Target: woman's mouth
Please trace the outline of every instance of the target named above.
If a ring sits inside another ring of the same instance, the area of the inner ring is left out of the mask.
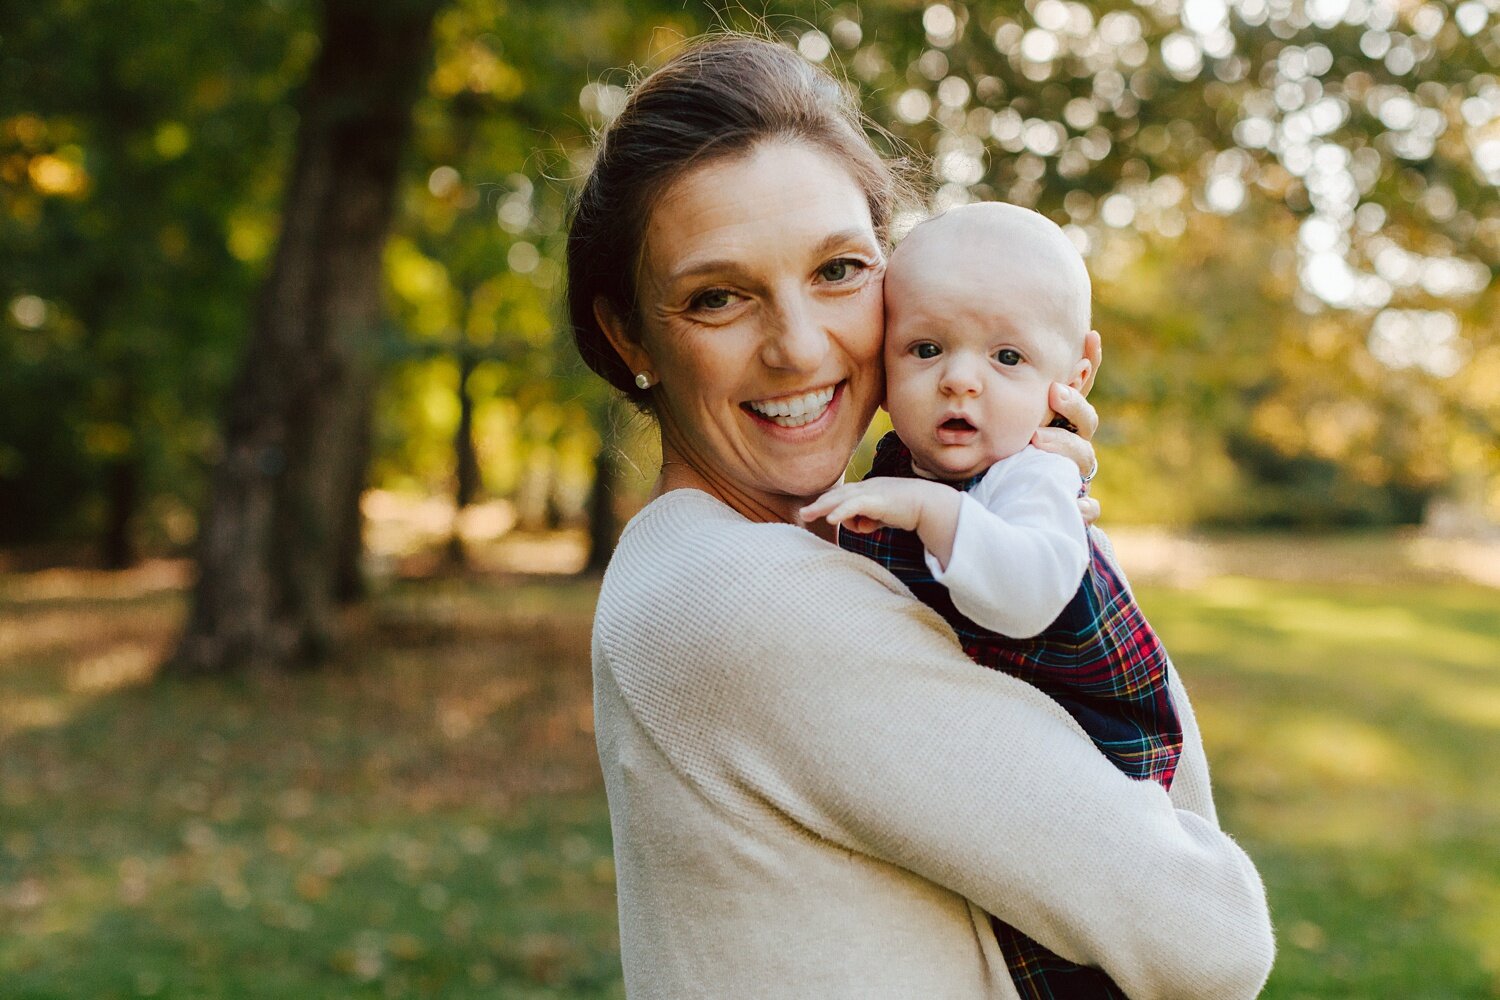
[[[827,412],[841,383],[803,393],[763,400],[745,402],[742,406],[761,418],[783,428],[796,428],[815,421]]]

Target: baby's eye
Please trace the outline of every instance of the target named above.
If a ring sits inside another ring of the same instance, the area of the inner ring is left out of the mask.
[[[1019,352],[1013,349],[1005,348],[996,352],[995,358],[1000,364],[1008,366],[1018,365],[1023,359]]]
[[[819,275],[823,280],[831,282],[840,282],[852,277],[857,271],[865,266],[862,262],[848,258],[842,258],[825,263],[819,270]]]
[[[732,304],[734,294],[726,289],[715,288],[707,290],[696,295],[691,301],[691,306],[695,309],[711,311],[723,309]]]
[[[910,352],[916,357],[920,359],[930,359],[938,356],[941,352],[940,348],[936,344],[929,342],[921,342],[914,345],[910,348]]]

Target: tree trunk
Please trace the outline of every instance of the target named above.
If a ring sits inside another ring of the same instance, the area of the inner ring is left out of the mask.
[[[313,664],[327,657],[336,640],[335,601],[350,498],[362,482],[372,377],[369,342],[380,312],[381,262],[412,105],[427,64],[432,19],[440,0],[324,0],[322,46],[301,100],[297,149],[283,207],[282,231],[271,270],[260,292],[247,350],[227,403],[223,445],[198,543],[199,572],[190,618],[172,665],[180,672],[218,672],[249,664]]]
[[[143,472],[143,431],[138,425],[136,382],[127,365],[121,365],[119,397],[117,401],[119,419],[128,430],[129,439],[128,450],[107,466],[105,486],[106,512],[100,552],[104,569],[123,570],[135,564],[137,556],[132,530],[140,501]]]
[[[459,359],[460,370],[458,383],[459,421],[454,437],[455,463],[455,520],[448,544],[447,559],[450,567],[460,569],[467,565],[467,555],[461,533],[461,524],[464,511],[477,498],[481,482],[481,475],[473,429],[474,403],[470,389],[470,379],[478,365],[478,359],[471,349],[460,350]]]
[[[367,473],[373,450],[373,385],[367,384],[358,406],[360,414],[356,421],[357,435],[350,458],[350,467],[355,473],[347,478],[345,493],[338,514],[340,521],[339,549],[335,583],[335,597],[338,603],[345,605],[356,603],[368,595],[368,587],[363,568],[363,519],[361,500],[367,481]]]
[[[620,402],[612,401],[595,411],[594,422],[600,436],[600,447],[595,459],[595,475],[588,503],[588,552],[584,573],[602,573],[611,558],[620,530],[617,508],[617,497],[620,481],[620,458],[621,424],[625,421],[624,410]]]
[[[107,570],[123,570],[134,565],[137,558],[132,529],[140,498],[141,466],[138,450],[140,445],[132,440],[131,453],[108,467],[106,493],[107,509],[101,549],[102,563]]]
[[[588,506],[589,520],[588,555],[584,572],[589,573],[602,573],[611,558],[618,534],[617,517],[615,511],[615,498],[618,470],[612,446],[605,444],[595,458],[595,475]]]

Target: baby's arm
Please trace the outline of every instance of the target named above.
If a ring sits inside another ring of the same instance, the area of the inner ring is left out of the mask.
[[[1041,632],[1055,620],[1075,594],[1089,561],[1086,531],[1076,501],[1079,484],[1078,471],[1069,460],[1030,448],[995,465],[973,492],[966,494],[945,485],[921,479],[878,477],[834,487],[800,512],[805,521],[820,517],[861,534],[888,527],[916,532],[927,551],[927,563],[937,581],[947,586],[958,610],[973,621],[1002,635],[1025,639]]]
[[[829,524],[840,525],[859,534],[867,534],[886,527],[916,532],[928,552],[945,565],[951,557],[963,496],[961,492],[947,485],[926,480],[891,477],[875,477],[861,481],[842,484],[826,492],[799,512],[804,522],[824,517]]]
[[[1080,480],[1076,467],[1066,459],[1030,448],[995,465],[976,488],[963,498],[950,560],[935,560],[929,550],[928,565],[936,580],[947,587],[957,609],[975,622],[1002,635],[1025,639],[1044,631],[1074,598],[1090,559],[1085,526],[1076,503]]]

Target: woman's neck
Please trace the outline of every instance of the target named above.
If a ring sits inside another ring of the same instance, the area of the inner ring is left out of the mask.
[[[706,463],[697,461],[667,440],[662,440],[663,462],[652,496],[657,496],[676,489],[690,488],[705,492],[724,503],[751,521],[763,523],[787,523],[807,528],[819,536],[831,541],[836,540],[836,529],[820,521],[810,524],[803,523],[798,516],[799,510],[813,499],[778,495],[763,495],[746,490],[713,471]]]

